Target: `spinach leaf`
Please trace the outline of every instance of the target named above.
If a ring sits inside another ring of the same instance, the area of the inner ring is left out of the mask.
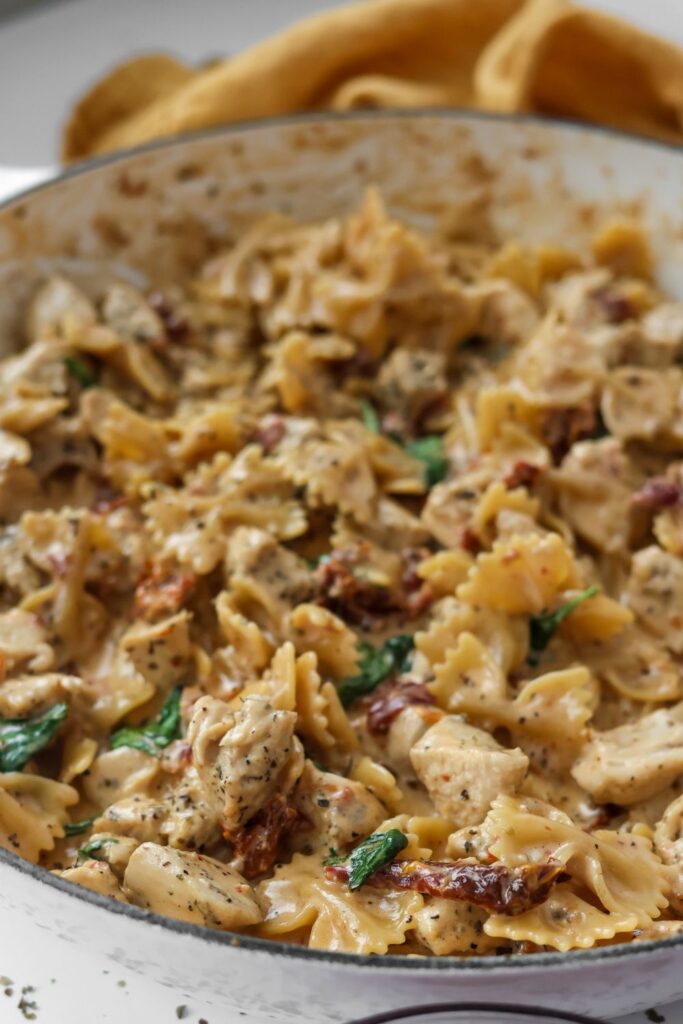
[[[399,634],[387,640],[379,649],[365,642],[359,643],[359,673],[355,676],[342,680],[338,686],[338,693],[343,706],[347,707],[359,697],[371,692],[385,679],[392,674],[400,674],[408,669],[414,644],[413,637],[408,634]]]
[[[112,837],[105,837],[91,841],[79,849],[77,856],[77,863],[80,864],[89,859],[99,860],[104,859],[96,855],[108,844],[115,844],[119,841]]]
[[[153,755],[157,754],[180,735],[180,697],[182,688],[178,687],[172,691],[155,720],[145,725],[138,727],[123,727],[112,734],[110,740],[112,749],[123,747],[131,747]]]
[[[437,435],[427,435],[410,443],[405,446],[406,452],[423,463],[425,482],[428,488],[443,480],[448,470],[448,461],[443,452],[443,438]]]
[[[443,438],[438,435],[427,435],[407,443],[404,438],[392,431],[386,432],[382,430],[380,418],[372,403],[366,399],[361,399],[362,418],[366,427],[375,433],[382,434],[404,449],[408,454],[423,463],[423,469],[425,484],[429,488],[444,479],[448,470],[448,461],[443,452]]]
[[[538,663],[540,653],[545,650],[560,624],[566,618],[581,604],[586,600],[596,595],[601,588],[595,583],[552,612],[544,612],[537,616],[531,616],[529,624],[529,648],[528,663],[533,665]]]
[[[342,860],[347,860],[350,870],[348,880],[348,886],[350,890],[354,891],[360,888],[374,872],[393,860],[408,844],[408,839],[399,829],[391,829],[386,832],[373,833],[360,843],[350,854],[347,858],[328,858],[329,863],[338,863]]]
[[[64,703],[58,703],[44,713],[32,718],[8,719],[0,720],[0,771],[5,772],[20,771],[29,759],[49,744],[68,715],[68,706]]]
[[[362,416],[363,422],[366,428],[377,434],[381,433],[381,426],[379,416],[376,410],[370,401],[366,399],[361,399],[360,401],[362,412]]]
[[[67,837],[81,834],[87,831],[92,825],[95,820],[95,817],[91,817],[77,822],[70,822],[64,825],[64,832]]]
[[[69,356],[64,358],[64,363],[68,371],[81,386],[84,390],[90,388],[97,384],[97,376],[87,363],[80,358],[75,356]]]

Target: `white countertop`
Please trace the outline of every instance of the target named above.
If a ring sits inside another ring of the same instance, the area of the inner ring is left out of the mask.
[[[43,167],[55,164],[58,145],[58,128],[70,103],[102,70],[134,52],[152,48],[168,50],[190,60],[202,60],[219,53],[235,52],[305,14],[334,6],[333,0],[71,0],[0,23],[0,193],[14,187],[17,177],[3,176],[1,167]],[[0,1024],[17,1024],[34,1019],[40,1024],[169,1024],[180,1019],[192,1024],[234,1024],[223,1011],[195,1002],[139,976],[65,947],[56,947],[53,938],[27,921],[9,935],[0,922]],[[592,4],[628,17],[639,25],[683,42],[683,0],[601,0]],[[668,1024],[683,1024],[683,1002],[657,1011]],[[623,1019],[618,1024],[643,1024],[660,1019],[654,1014],[639,1013]]]

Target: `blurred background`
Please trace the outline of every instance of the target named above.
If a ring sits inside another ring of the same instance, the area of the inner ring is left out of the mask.
[[[241,50],[298,19],[337,5],[336,0],[41,0],[0,0],[0,166],[23,166],[53,164],[57,158],[59,129],[71,104],[87,85],[117,62],[133,54],[150,50],[164,50],[196,63]],[[683,43],[683,0],[583,0],[588,5],[623,15],[639,26]]]

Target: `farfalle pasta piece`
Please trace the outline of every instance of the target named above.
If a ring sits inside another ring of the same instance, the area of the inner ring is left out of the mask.
[[[42,776],[19,772],[0,774],[0,846],[25,858],[33,863],[37,863],[41,852],[53,850],[56,840],[64,835],[64,826],[69,820],[68,808],[79,801],[79,793],[72,787]]]
[[[683,911],[683,796],[679,796],[668,805],[662,816],[655,826],[653,835],[654,847],[657,853],[664,863],[670,867],[671,894],[670,898],[673,906],[679,914]]]
[[[354,675],[357,669],[358,653],[356,636],[343,620],[328,609],[312,603],[303,603],[294,608],[288,618],[288,631],[296,649],[299,654],[309,651],[315,652],[321,672],[326,675],[338,680]]]
[[[364,954],[380,954],[388,952],[390,946],[402,946],[411,927],[414,915],[423,906],[423,898],[415,892],[377,892],[367,888],[352,892],[335,882],[325,879],[320,857],[295,854],[290,863],[277,868],[272,877],[258,884],[257,895],[264,911],[264,919],[256,934],[269,938],[282,938],[295,932],[308,931],[308,948]]]
[[[454,598],[445,598],[433,607],[434,615],[427,629],[418,631],[415,635],[415,647],[426,658],[432,668],[436,668],[446,660],[449,652],[457,647],[461,634],[467,632],[473,634],[483,645],[504,674],[520,666],[526,658],[528,650],[528,624],[520,618],[512,619],[500,612],[489,608],[469,604]]]
[[[634,621],[633,613],[623,605],[602,593],[596,593],[576,606],[568,616],[559,624],[558,631],[560,635],[577,644],[611,641],[614,637],[624,637],[625,631]],[[567,601],[575,595],[568,594]]]
[[[383,805],[391,811],[397,813],[401,811],[404,798],[403,794],[397,783],[396,777],[383,765],[366,755],[355,756],[351,768],[349,777],[355,781],[360,782],[381,801]]]
[[[511,489],[507,487],[500,481],[496,481],[489,486],[478,503],[473,518],[472,525],[478,536],[485,538],[496,518],[504,510],[523,514],[535,520],[540,513],[540,503],[538,499],[531,497],[525,489],[520,487]]]
[[[84,681],[81,688],[82,696],[88,704],[86,714],[98,729],[108,731],[135,709],[145,704],[154,696],[155,686],[138,672],[118,644],[119,638],[115,630],[106,636],[95,651],[82,661]]]
[[[351,410],[351,401],[335,390],[334,365],[349,360],[355,355],[356,345],[350,339],[336,334],[322,335],[313,335],[299,329],[284,335],[273,348],[271,364],[261,380],[261,387],[275,389],[285,410],[289,413],[327,415]]]
[[[310,651],[298,656],[296,664],[296,708],[298,716],[297,727],[301,734],[322,750],[334,748],[335,754],[357,749],[357,740],[339,700],[336,689],[330,682],[323,683],[317,668],[317,655]]]
[[[427,581],[438,596],[446,596],[453,595],[460,583],[464,582],[473,563],[473,557],[467,552],[460,550],[447,550],[435,553],[421,561],[417,568],[417,572],[421,579]]]
[[[572,586],[576,579],[576,574],[572,552],[561,538],[553,533],[544,536],[530,535],[515,537],[494,544],[491,552],[479,555],[466,581],[458,587],[457,595],[460,599],[475,605],[479,604],[511,614],[537,614],[547,607],[559,592]]]
[[[280,639],[286,632],[285,622],[292,609],[313,594],[313,582],[310,571],[305,562],[275,540],[271,534],[263,530],[242,526],[237,528],[228,541],[225,562],[231,605],[258,624],[269,638]]]
[[[99,388],[92,388],[83,395],[81,407],[83,417],[90,434],[104,447],[103,455],[109,476],[116,485],[130,493],[135,493],[145,481],[170,482],[174,477],[176,469],[169,457],[166,434],[160,421],[145,416],[131,408],[112,393]]]
[[[259,674],[267,666],[274,652],[274,645],[257,623],[251,620],[235,607],[236,601],[232,594],[222,590],[215,600],[216,614],[224,637],[229,645],[232,656],[242,672],[246,675],[252,677]]]
[[[630,625],[611,639],[579,645],[581,656],[600,679],[605,680],[616,693],[631,700],[645,703],[680,700],[683,696],[683,678],[679,666],[670,653],[656,642],[655,638],[638,626]],[[575,613],[573,613],[566,621],[568,626]],[[577,615],[582,609],[576,608]],[[584,631],[581,624],[579,630]]]
[[[494,914],[483,927],[492,936],[531,941],[563,950],[594,945],[595,941],[651,924],[668,904],[666,893],[668,886],[665,869],[648,840],[633,834],[599,830],[589,834],[574,825],[568,816],[547,804],[502,796],[495,802],[484,827],[493,838],[490,853],[505,865],[513,867],[526,863],[553,860],[561,862],[572,883],[556,887],[546,903],[513,919]],[[599,906],[589,904],[574,888],[576,884],[592,893]],[[561,930],[551,912],[557,910],[556,919],[565,922]]]
[[[475,719],[537,735],[551,736],[559,740],[575,740],[579,738],[597,703],[597,689],[588,669],[578,666],[544,674],[523,684],[515,696],[509,692],[505,677],[500,667],[483,645],[472,633],[465,632],[460,635],[457,645],[447,654],[445,661],[436,668],[434,682],[428,686],[442,708],[450,712],[463,713]]]
[[[516,426],[529,431],[533,435],[539,431],[542,417],[542,411],[531,402],[524,389],[516,383],[512,383],[482,389],[477,397],[476,412],[476,427],[479,446],[484,451],[490,450],[509,425]]]
[[[591,399],[597,390],[605,371],[605,364],[600,352],[583,333],[559,322],[555,313],[546,317],[533,337],[518,355],[516,361],[516,376],[523,384],[534,405],[546,406],[555,410],[576,407]]]

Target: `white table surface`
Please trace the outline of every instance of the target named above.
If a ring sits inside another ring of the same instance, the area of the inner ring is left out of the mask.
[[[303,15],[334,6],[334,0],[70,0],[11,19],[0,27],[0,194],[16,188],[19,176],[2,172],[4,168],[45,167],[56,164],[59,126],[71,102],[102,70],[133,53],[155,48],[171,51],[189,60],[201,60],[219,53],[238,51]],[[23,1024],[33,1012],[39,1024],[171,1024],[181,1018],[191,1024],[237,1024],[239,1017],[197,1002],[97,958],[56,947],[53,939],[27,921],[9,934],[0,921],[0,1024]],[[683,43],[683,0],[596,0],[592,5],[627,16],[637,24]],[[668,1024],[683,1024],[683,1002],[657,1010]],[[618,1024],[646,1024],[656,1016],[639,1013],[621,1019]],[[186,1007],[179,1018],[176,1008]]]

